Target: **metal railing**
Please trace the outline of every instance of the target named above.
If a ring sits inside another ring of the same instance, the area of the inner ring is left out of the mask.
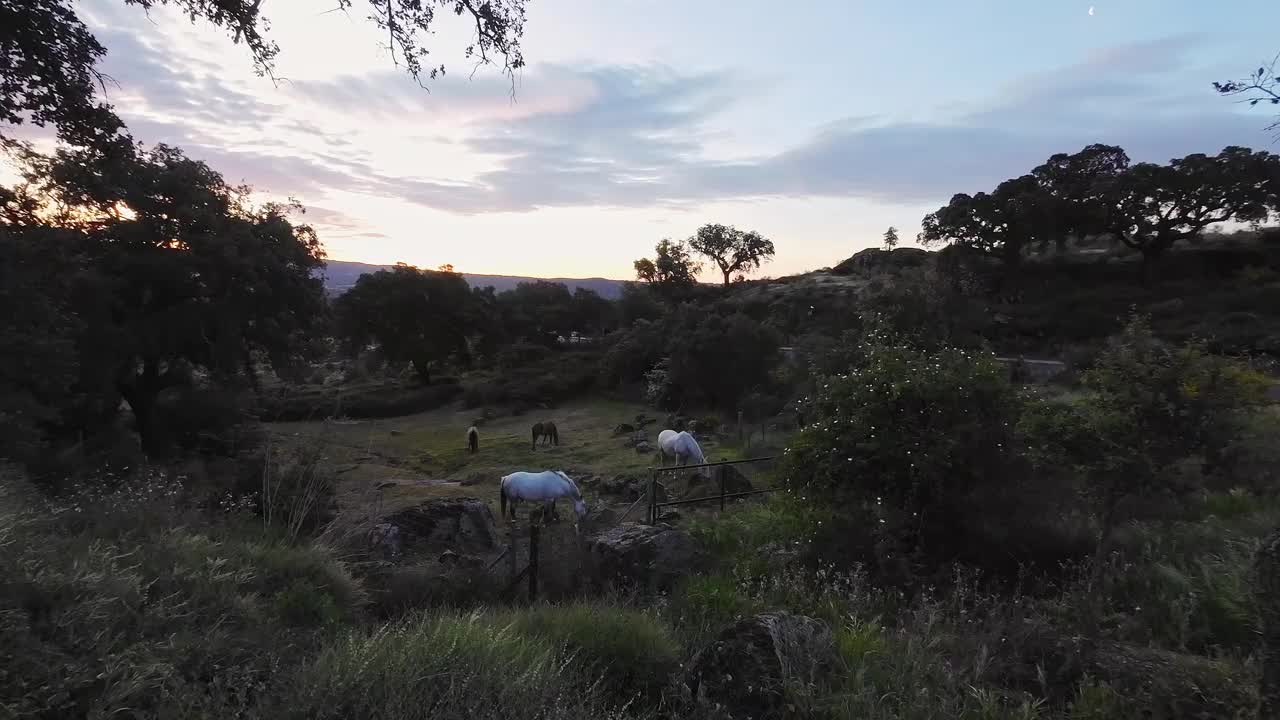
[[[721,510],[725,509],[726,500],[771,492],[777,488],[768,488],[730,493],[726,492],[724,466],[753,463],[776,460],[776,456],[762,456],[747,459],[722,461],[692,465],[686,465],[667,467],[649,468],[650,478],[647,490],[648,505],[647,510],[647,523],[651,525],[656,523],[661,508],[699,503],[719,500]],[[659,484],[658,475],[663,472],[696,470],[701,468],[719,468],[716,473],[719,489],[717,494],[700,497],[665,501],[659,502],[656,497]]]

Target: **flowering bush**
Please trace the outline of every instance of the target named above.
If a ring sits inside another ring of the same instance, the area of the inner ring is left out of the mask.
[[[884,530],[898,529],[915,536],[939,523],[950,524],[960,501],[982,483],[1000,482],[1009,476],[1013,430],[1020,403],[995,357],[952,348],[929,351],[867,342],[855,352],[861,362],[847,373],[826,378],[816,395],[806,399],[805,417],[811,420],[787,452],[786,478],[794,490],[816,493],[868,513]]]

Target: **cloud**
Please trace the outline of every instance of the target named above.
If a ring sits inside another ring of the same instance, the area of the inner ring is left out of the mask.
[[[180,44],[151,42],[121,23],[94,29],[109,50],[105,68],[119,83],[110,94],[137,139],[176,144],[236,182],[245,181],[264,191],[304,197],[354,192],[392,198],[451,213],[525,212],[545,207],[678,207],[701,203],[756,198],[838,197],[908,204],[943,201],[953,193],[989,189],[1003,179],[1024,173],[1055,152],[1071,151],[1093,142],[1120,144],[1136,159],[1153,160],[1263,141],[1256,119],[1237,114],[1206,88],[1185,87],[1203,37],[1186,35],[1110,48],[1050,72],[1028,74],[990,94],[924,122],[890,122],[878,117],[835,118],[796,146],[758,157],[728,158],[709,155],[710,140],[732,131],[734,114],[758,111],[749,80],[735,72],[678,72],[661,66],[536,67],[522,77],[513,102],[505,78],[445,76],[428,93],[396,70],[282,84],[273,92],[242,84],[215,64],[182,53]],[[448,161],[434,162],[434,148],[475,167],[464,173]],[[316,223],[337,231],[357,232],[331,218]]]

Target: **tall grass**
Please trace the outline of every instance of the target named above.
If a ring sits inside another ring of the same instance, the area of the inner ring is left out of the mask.
[[[324,449],[330,438],[327,421],[324,430],[303,445],[282,453],[274,448],[269,438],[266,445],[261,488],[261,512],[265,528],[280,527],[290,541],[295,541],[305,533],[320,531],[330,519],[329,513],[335,490],[333,473]]]
[[[554,643],[479,612],[430,615],[422,614],[390,623],[370,632],[353,632],[325,649],[314,662],[297,673],[295,683],[277,710],[277,717],[322,720],[326,718],[379,718],[383,720],[522,719],[588,720],[622,717],[627,708],[610,705],[602,695],[598,678],[573,657],[559,653]]]
[[[521,633],[542,639],[562,648],[574,661],[595,672],[602,680],[602,687],[614,697],[626,700],[640,694],[650,701],[658,699],[680,661],[681,648],[669,627],[653,614],[597,602],[579,602],[560,606],[543,605],[508,615],[510,625]]]
[[[344,568],[320,548],[280,544],[232,525],[197,528],[180,524],[174,494],[126,485],[89,503],[82,496],[65,505],[52,505],[24,490],[21,478],[0,471],[0,573],[6,580],[0,584],[0,717],[231,717],[250,712],[270,686],[280,667],[310,652],[324,637],[325,629],[356,618],[364,594]]]

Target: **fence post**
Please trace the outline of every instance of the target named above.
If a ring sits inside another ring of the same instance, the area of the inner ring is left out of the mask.
[[[529,596],[530,602],[535,601],[537,596],[538,573],[539,535],[540,525],[530,522],[530,539],[529,562],[528,570],[529,576]]]
[[[518,549],[517,544],[518,536],[516,530],[516,524],[512,521],[508,520],[507,526],[509,545],[509,563],[510,571],[508,583],[515,583],[519,571],[518,562]]]
[[[725,508],[725,504],[726,500],[725,496],[726,488],[725,475],[726,465],[722,465],[717,468],[718,472],[720,501],[720,509],[722,513]]]
[[[650,471],[650,481],[648,489],[648,500],[647,523],[652,526],[656,521],[656,485],[657,471],[651,468]]]

